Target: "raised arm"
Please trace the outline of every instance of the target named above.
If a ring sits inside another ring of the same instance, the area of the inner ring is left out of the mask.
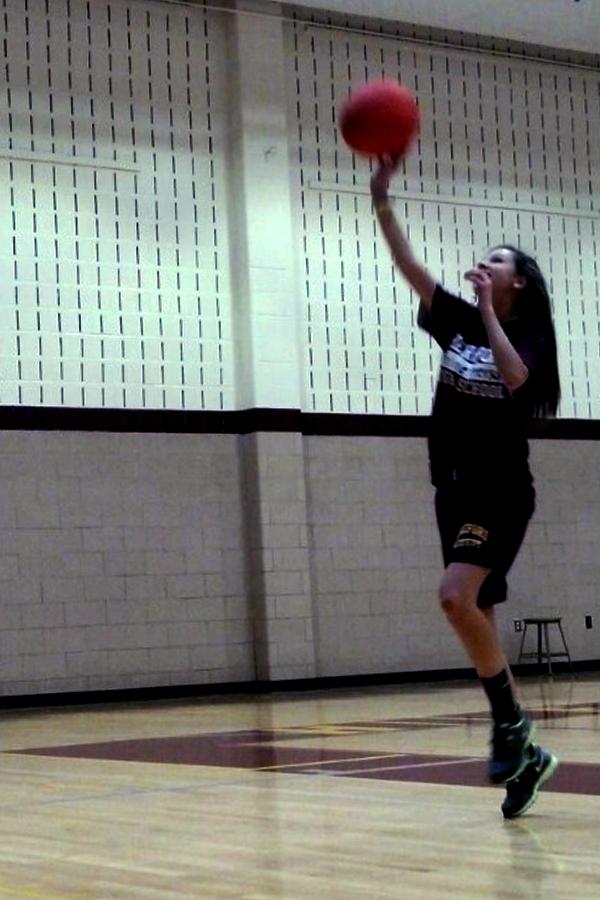
[[[419,296],[426,310],[430,309],[433,295],[436,287],[436,281],[422,263],[417,260],[409,243],[394,214],[389,198],[388,192],[390,179],[398,166],[399,160],[384,156],[371,179],[371,191],[375,213],[395,264],[409,284]]]

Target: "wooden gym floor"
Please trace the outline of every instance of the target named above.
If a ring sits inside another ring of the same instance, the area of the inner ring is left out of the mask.
[[[205,699],[1,713],[0,898],[69,900],[73,898],[154,898],[239,898],[243,900],[294,900],[398,898],[481,900],[488,898],[598,898],[600,894],[600,677],[527,680],[520,682],[524,701],[537,720],[538,738],[561,757],[561,768],[542,791],[535,806],[519,820],[504,822],[499,811],[504,789],[487,787],[484,775],[489,727],[484,698],[475,682],[245,698]]]

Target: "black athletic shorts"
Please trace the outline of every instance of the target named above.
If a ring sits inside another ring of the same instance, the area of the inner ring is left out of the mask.
[[[463,562],[491,569],[480,590],[478,604],[481,609],[506,601],[507,589],[506,576],[522,544],[529,521],[535,509],[535,492],[532,484],[517,487],[509,485],[500,490],[461,484],[458,480],[436,488],[435,507],[445,567],[454,562]]]

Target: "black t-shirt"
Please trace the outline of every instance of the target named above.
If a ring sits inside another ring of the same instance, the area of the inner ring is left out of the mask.
[[[485,327],[478,308],[447,292],[439,285],[435,291],[429,313],[421,304],[418,322],[440,345],[443,355],[434,399],[429,440],[429,450],[432,482],[436,487],[457,479],[489,489],[532,482],[527,459],[529,455],[526,429],[532,418],[537,373],[544,350],[543,334],[532,332],[531,326],[516,318],[502,323],[503,330],[529,370],[529,378],[516,392],[508,392],[496,367]]]

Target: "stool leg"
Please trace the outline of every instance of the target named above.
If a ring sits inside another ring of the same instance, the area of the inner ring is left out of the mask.
[[[558,626],[560,632],[564,647],[567,657],[570,669],[572,673],[572,663],[570,655],[569,650],[563,630],[561,622],[557,622]]]
[[[544,634],[546,655],[547,662],[549,675],[551,676],[553,675],[550,651],[549,636],[548,623],[543,623]]]
[[[541,667],[542,661],[542,623],[536,623],[537,631],[537,662]]]
[[[525,638],[527,631],[527,624],[524,624],[520,645],[519,652],[518,662],[520,665],[522,657],[525,642]]]

